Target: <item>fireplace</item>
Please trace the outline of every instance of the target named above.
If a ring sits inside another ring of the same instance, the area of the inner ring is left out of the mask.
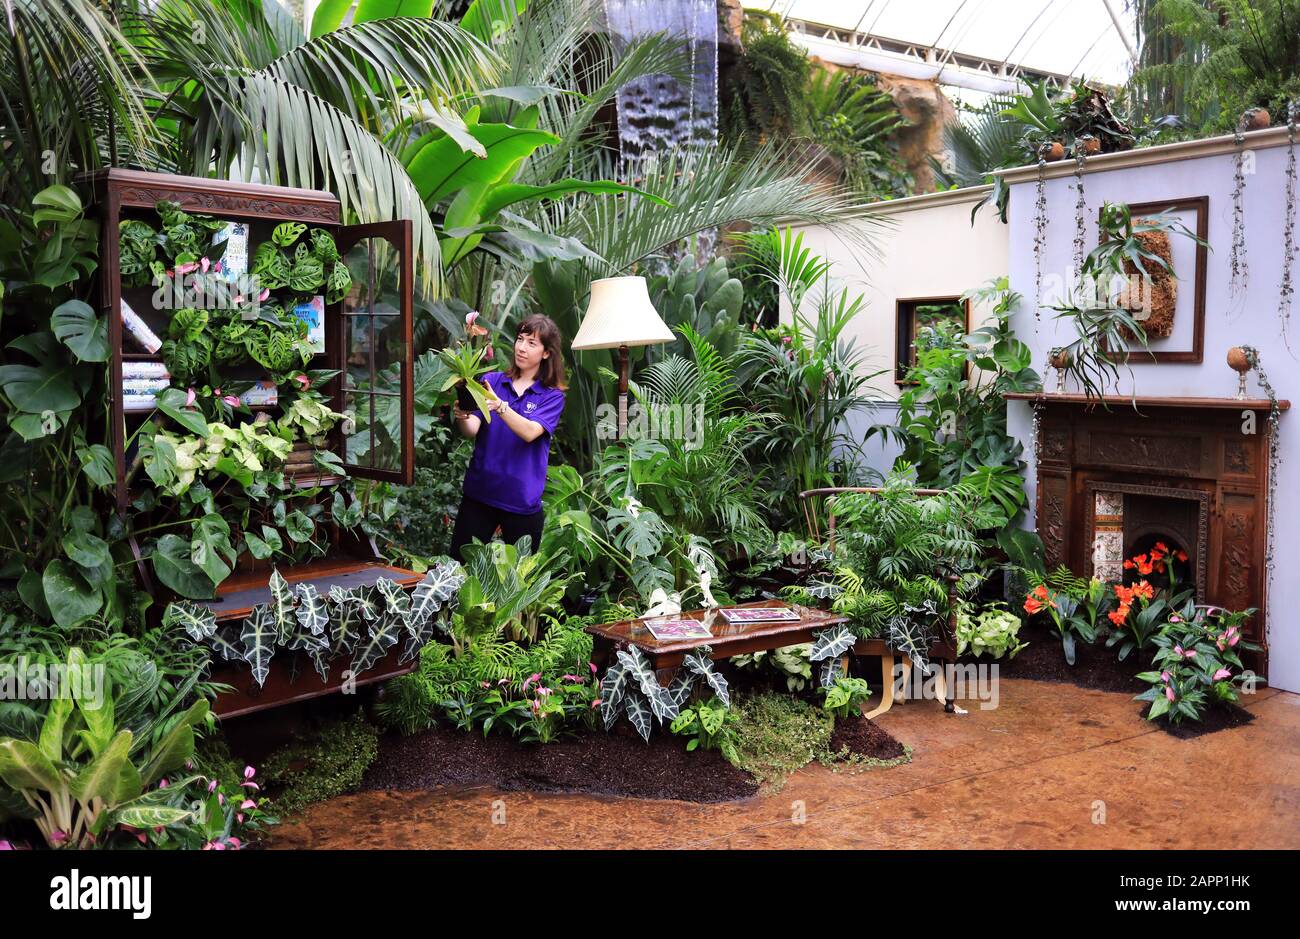
[[[1108,411],[1075,394],[1040,394],[1037,524],[1049,567],[1064,564],[1078,575],[1118,582],[1135,580],[1136,572],[1123,569],[1123,559],[1148,552],[1157,542],[1187,557],[1175,567],[1181,584],[1194,586],[1197,602],[1237,609],[1258,608],[1247,627],[1247,636],[1265,649],[1243,660],[1260,674],[1266,674],[1265,570],[1268,485],[1268,401],[1182,398],[1139,398],[1137,410],[1128,400],[1110,402]],[[1031,401],[1034,395],[1009,395]]]

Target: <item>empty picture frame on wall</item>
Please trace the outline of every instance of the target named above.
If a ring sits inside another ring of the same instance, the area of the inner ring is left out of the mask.
[[[1206,280],[1208,258],[1208,196],[1129,204],[1132,220],[1162,215],[1172,217],[1198,238],[1200,243],[1176,232],[1169,232],[1168,241],[1174,288],[1172,303],[1172,323],[1167,335],[1149,335],[1146,350],[1135,342],[1130,349],[1129,364],[1170,363],[1202,363],[1203,357]],[[1142,299],[1152,301],[1155,308],[1147,311],[1154,322],[1160,311],[1161,296],[1144,283],[1141,287]],[[1148,262],[1148,270],[1153,272],[1154,262]]]

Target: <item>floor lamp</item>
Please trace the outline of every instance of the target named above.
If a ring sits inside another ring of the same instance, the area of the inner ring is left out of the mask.
[[[594,280],[591,284],[589,306],[571,347],[575,351],[618,348],[619,352],[619,371],[618,438],[622,440],[627,428],[627,402],[629,367],[628,347],[672,342],[677,338],[659,316],[651,303],[645,278],[637,275]]]

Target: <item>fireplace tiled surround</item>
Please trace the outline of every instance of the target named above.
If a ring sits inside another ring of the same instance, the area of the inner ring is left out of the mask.
[[[1265,565],[1268,486],[1268,402],[1186,398],[1140,399],[1136,411],[1130,401],[1110,401],[1108,409],[1087,402],[1082,396],[1043,394],[1041,400],[1036,521],[1049,567],[1063,563],[1078,575],[1121,581],[1123,559],[1137,534],[1166,533],[1188,552],[1199,602],[1239,609],[1254,607],[1261,611],[1248,625],[1248,638],[1265,646],[1245,664],[1266,676]],[[1126,506],[1144,509],[1143,525],[1125,521]]]

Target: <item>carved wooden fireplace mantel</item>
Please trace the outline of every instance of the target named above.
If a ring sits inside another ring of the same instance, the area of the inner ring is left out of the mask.
[[[1007,394],[1007,398],[1041,403],[1038,449],[1037,530],[1043,542],[1049,567],[1064,563],[1079,576],[1093,576],[1096,493],[1104,492],[1146,499],[1171,497],[1176,505],[1186,505],[1186,533],[1180,540],[1191,556],[1198,601],[1235,609],[1254,607],[1260,610],[1247,627],[1248,637],[1265,648],[1248,666],[1266,676],[1265,564],[1269,460],[1269,400],[1223,398],[1163,398],[1111,399],[1105,408],[1079,394]],[[1278,407],[1287,411],[1291,403],[1281,400]]]

